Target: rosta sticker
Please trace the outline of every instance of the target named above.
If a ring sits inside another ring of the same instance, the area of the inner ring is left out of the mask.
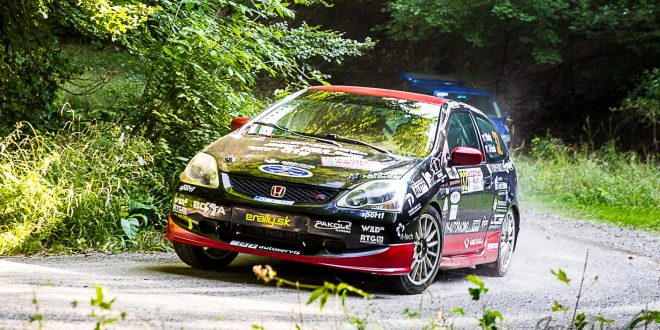
[[[270,165],[263,165],[259,166],[259,169],[264,172],[267,173],[280,176],[293,177],[310,177],[314,174],[312,172],[296,167],[281,165],[277,165],[274,164]]]

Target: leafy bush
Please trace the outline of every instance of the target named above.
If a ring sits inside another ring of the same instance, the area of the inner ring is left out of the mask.
[[[548,138],[534,138],[530,153],[525,156],[519,156],[516,163],[520,170],[520,185],[523,192],[549,202],[558,202],[579,208],[594,217],[621,224],[631,225],[654,230],[660,229],[660,212],[657,208],[660,203],[660,169],[654,156],[650,154],[649,159],[643,160],[634,152],[618,152],[612,143],[598,150],[590,150],[584,147],[572,148],[563,144],[559,140]]]
[[[58,250],[81,250],[89,248],[111,250],[143,245],[139,240],[148,240],[153,243],[153,235],[146,233],[138,235],[137,229],[150,228],[162,224],[162,215],[149,205],[163,206],[166,198],[165,179],[156,166],[156,160],[164,156],[159,148],[144,138],[127,135],[121,128],[112,126],[93,126],[82,131],[66,130],[51,135],[34,131],[29,124],[18,124],[15,131],[1,140],[0,149],[0,254],[27,252],[32,252],[43,249]],[[136,212],[129,214],[130,204],[134,209],[143,208],[151,211],[141,211],[140,222],[129,230],[123,229],[121,219],[135,217]]]

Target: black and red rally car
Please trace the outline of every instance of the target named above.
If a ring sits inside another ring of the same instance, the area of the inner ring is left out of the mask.
[[[421,293],[431,284],[438,270],[476,265],[498,277],[506,273],[514,250],[519,226],[516,172],[498,130],[484,114],[469,105],[420,94],[362,87],[323,86],[304,89],[278,102],[230,134],[215,141],[194,157],[181,175],[174,198],[173,212],[169,215],[166,238],[173,242],[176,252],[182,261],[195,268],[217,269],[227,266],[240,252],[387,276],[394,289],[407,294]]]

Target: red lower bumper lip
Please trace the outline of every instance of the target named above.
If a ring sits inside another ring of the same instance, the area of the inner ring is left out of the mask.
[[[382,275],[403,275],[409,273],[412,260],[414,245],[413,243],[409,243],[389,245],[383,252],[367,255],[362,254],[355,256],[325,257],[292,255],[288,254],[254,249],[232,245],[224,242],[213,240],[191,232],[181,227],[171,220],[171,216],[168,214],[168,224],[165,238],[171,241],[192,245],[215,248],[238,252],[312,264],[321,265],[337,268]]]

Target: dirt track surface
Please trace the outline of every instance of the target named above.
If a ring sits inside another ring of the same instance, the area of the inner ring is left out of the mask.
[[[458,329],[472,329],[478,325],[472,316],[479,314],[485,301],[488,309],[502,310],[505,327],[516,329],[534,328],[542,318],[551,316],[550,326],[567,325],[570,313],[552,313],[550,309],[553,298],[570,307],[574,305],[587,249],[589,254],[583,297],[580,303],[580,311],[615,319],[620,327],[643,308],[660,310],[660,237],[651,234],[583,221],[568,221],[542,212],[529,211],[523,214],[522,229],[510,271],[505,278],[481,277],[490,289],[481,303],[470,300],[467,289],[471,285],[464,280],[465,275],[476,274],[474,268],[441,272],[426,294],[415,296],[399,296],[391,294],[381,285],[378,277],[245,255],[240,255],[225,271],[215,272],[194,270],[181,263],[174,253],[105,255],[101,254],[67,256],[0,259],[0,329],[37,328],[37,324],[27,321],[36,311],[30,300],[36,296],[46,329],[93,329],[94,321],[88,317],[94,284],[105,286],[108,296],[118,298],[112,307],[115,314],[125,310],[127,319],[116,324],[113,328],[158,329],[251,329],[254,323],[268,329],[295,329],[296,323],[304,329],[356,328],[345,321],[347,317],[360,317],[370,329],[418,329],[438,319],[438,312],[443,310]],[[344,310],[331,298],[321,314],[318,305],[304,305],[310,292],[269,286],[256,281],[251,269],[254,264],[271,264],[283,278],[309,283],[345,281],[374,294],[374,299],[347,298]],[[572,280],[570,286],[555,280],[549,269],[563,268]],[[453,307],[464,307],[467,316],[457,317],[449,315]],[[414,317],[405,317],[404,308],[419,314]],[[76,309],[71,306],[72,300],[79,301]],[[599,279],[592,285],[590,280],[597,275]]]

